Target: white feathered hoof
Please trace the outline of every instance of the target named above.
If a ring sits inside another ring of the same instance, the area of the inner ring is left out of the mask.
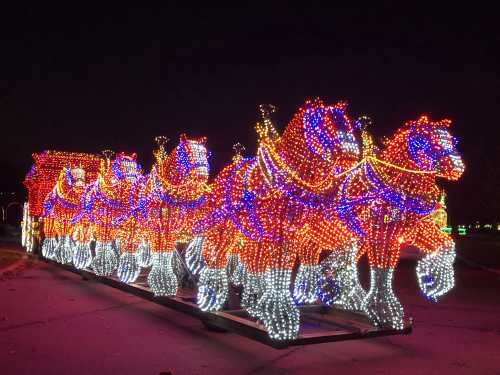
[[[162,252],[160,253],[153,253],[153,264],[150,272],[149,272],[147,280],[149,285],[155,296],[169,296],[176,295],[178,287],[178,281],[173,269],[172,264],[173,252]]]
[[[139,267],[143,268],[147,268],[151,266],[152,266],[153,260],[152,252],[150,247],[149,247],[147,243],[143,242],[138,246],[137,255],[137,260]]]
[[[85,243],[77,242],[76,245],[76,249],[73,255],[73,265],[78,269],[84,269],[88,268],[91,264],[92,260],[92,255],[89,243]]]
[[[119,261],[117,272],[117,276],[120,281],[126,283],[131,283],[135,281],[138,277],[141,269],[138,262],[136,254],[127,252],[121,255]]]
[[[317,302],[318,296],[318,285],[320,277],[320,271],[321,267],[318,265],[300,265],[295,281],[294,289],[293,293],[295,301],[300,304],[313,303]]]
[[[185,251],[185,258],[186,264],[191,273],[195,275],[199,275],[201,271],[205,266],[205,264],[202,253],[203,237],[197,236],[190,242]]]
[[[53,259],[55,256],[55,251],[58,246],[59,245],[57,240],[54,236],[50,238],[45,238],[42,245],[42,254],[45,258],[49,259]]]
[[[264,293],[258,304],[258,309],[260,312],[260,317],[264,324],[271,339],[281,341],[293,340],[298,336],[300,320],[300,314],[293,300],[289,289],[292,270],[284,270],[274,269],[266,272],[266,288]]]
[[[247,279],[248,275],[245,265],[241,262],[241,260],[239,256],[237,256],[237,263],[231,275],[230,279],[233,284],[237,286],[245,284]]]
[[[394,329],[403,329],[404,323],[403,321],[404,313],[403,307],[395,295],[392,288],[393,273],[393,269],[388,269],[372,268],[370,272],[371,280],[371,285],[370,290],[363,302],[363,309],[368,316],[376,326],[393,328]]]
[[[261,314],[260,310],[258,308],[258,303],[263,294],[264,288],[264,277],[263,273],[255,274],[248,273],[243,284],[243,291],[241,300],[241,304],[250,315],[256,318],[260,318]]]
[[[221,309],[224,305],[228,297],[228,277],[225,269],[204,268],[201,273],[198,285],[197,304],[202,311],[216,311]]]
[[[96,275],[101,276],[110,276],[114,271],[117,267],[118,263],[118,259],[115,252],[112,247],[111,243],[96,242],[96,255],[92,261],[91,265],[93,270]]]
[[[59,263],[64,264],[70,264],[72,261],[73,257],[74,249],[72,245],[71,240],[68,236],[64,236],[61,241],[61,245],[57,247],[55,251],[55,255],[54,259]]]

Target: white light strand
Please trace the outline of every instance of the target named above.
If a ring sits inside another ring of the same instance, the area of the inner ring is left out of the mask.
[[[136,281],[139,275],[141,269],[136,255],[135,253],[125,252],[121,254],[117,270],[117,276],[120,281],[126,283],[132,283]]]
[[[111,242],[103,243],[99,241],[96,241],[95,250],[96,254],[91,264],[93,270],[96,275],[101,276],[110,276],[114,271],[117,267],[118,263],[118,258],[114,249]]]
[[[226,268],[227,273],[229,277],[229,279],[232,283],[233,276],[237,269],[240,263],[239,255],[237,254],[230,254],[227,261]]]
[[[318,284],[320,277],[321,265],[300,265],[296,276],[295,281],[293,295],[295,300],[298,304],[315,303],[318,298]]]
[[[358,247],[356,243],[352,242],[346,246],[346,248],[334,251],[321,263],[323,276],[320,282],[320,286],[322,293],[322,302],[328,305],[336,304],[345,309],[357,311],[362,310],[363,306],[363,302],[366,296],[366,292],[360,284],[357,266],[357,257]],[[332,284],[336,290],[329,291],[328,288],[332,289]],[[329,282],[329,278],[334,282]]]
[[[178,287],[178,281],[173,269],[172,264],[174,253],[172,252],[153,252],[153,263],[147,279],[148,283],[152,290],[155,296],[167,296],[176,295]]]
[[[241,306],[252,316],[258,318],[262,315],[258,308],[258,303],[264,292],[265,288],[265,277],[264,273],[247,273],[242,282],[243,286],[242,296],[241,301]]]
[[[185,256],[186,264],[192,274],[199,275],[201,271],[205,266],[205,263],[202,254],[203,237],[197,236],[190,242],[185,251]]]
[[[199,307],[202,311],[218,311],[223,307],[228,297],[228,277],[225,269],[217,269],[205,267],[201,272],[198,284],[197,303]]]
[[[45,258],[49,259],[53,259],[55,255],[55,251],[59,244],[57,238],[53,237],[49,237],[51,238],[46,238],[43,240],[42,249],[42,254]]]
[[[246,268],[239,255],[237,255],[237,263],[236,267],[230,276],[230,280],[234,285],[239,286],[244,284],[248,276],[248,273]]]
[[[76,248],[73,255],[73,265],[78,269],[84,269],[88,268],[91,264],[92,260],[92,255],[90,247],[90,243],[86,243],[75,241],[75,246]]]
[[[418,261],[416,269],[417,277],[420,288],[426,297],[436,302],[438,298],[446,293],[453,288],[455,283],[454,276],[454,270],[453,266],[456,255],[454,242],[448,242],[443,247],[443,248],[427,255],[422,259]]]
[[[264,324],[271,339],[280,340],[294,340],[298,335],[300,319],[300,314],[292,298],[290,291],[290,284],[292,271],[284,269],[272,269],[265,272],[265,291],[258,304],[259,314]]]
[[[73,243],[70,236],[66,235],[59,240],[60,244],[55,251],[55,255],[54,259],[59,263],[64,264],[69,264],[72,262],[74,250],[75,250]]]
[[[376,326],[389,327],[396,329],[403,329],[403,319],[404,313],[403,308],[393,291],[393,277],[394,269],[385,269],[376,267],[372,267],[370,271],[370,290],[363,303],[363,309]]]
[[[147,268],[151,266],[153,262],[152,254],[151,249],[147,242],[143,240],[139,245],[138,248],[137,253],[137,257],[138,265],[142,268]]]

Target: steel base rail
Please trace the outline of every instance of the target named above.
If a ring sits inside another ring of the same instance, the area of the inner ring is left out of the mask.
[[[275,341],[270,338],[263,325],[253,319],[243,309],[214,312],[204,312],[199,309],[192,296],[186,297],[177,296],[163,297],[154,296],[148,287],[136,283],[126,284],[113,277],[106,277],[98,276],[88,270],[80,270],[68,265],[64,265],[40,256],[38,258],[50,264],[79,275],[86,280],[96,281],[109,286],[192,316],[200,320],[206,328],[221,332],[227,331],[238,334],[276,349],[282,349],[292,346],[298,346],[350,340],[371,338],[394,335],[407,335],[411,333],[413,328],[413,318],[405,320],[404,329],[396,329],[380,327],[375,327],[362,312],[356,312],[318,305],[308,305],[299,307],[301,314],[301,332],[296,339],[288,341]]]

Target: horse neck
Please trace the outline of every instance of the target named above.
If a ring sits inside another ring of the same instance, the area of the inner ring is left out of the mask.
[[[61,173],[58,179],[58,186],[61,191],[62,194],[66,194],[72,190],[73,186],[74,185],[68,182],[67,173],[69,172],[64,172],[62,173]]]
[[[176,155],[177,153],[177,149],[178,148],[174,149],[162,163],[158,163],[156,169],[157,167],[157,172],[160,176],[171,184],[180,184],[185,182],[186,176],[181,175],[178,170],[177,165],[177,159]]]
[[[332,164],[326,162],[310,151],[306,143],[303,126],[301,121],[287,127],[276,146],[276,150],[280,156],[292,170],[296,172],[303,179],[310,182],[316,182],[326,178],[331,171]]]
[[[385,148],[379,153],[379,159],[402,169],[388,167],[391,172],[390,182],[392,186],[401,188],[409,192],[434,193],[435,189],[435,175],[432,173],[417,173],[423,172],[413,159],[408,150],[407,136],[399,137],[396,136],[388,141]]]
[[[109,199],[115,199],[122,196],[123,191],[127,188],[128,181],[124,180],[117,180],[113,182],[114,177],[111,166],[100,175],[102,179],[102,183],[98,181],[99,192]]]

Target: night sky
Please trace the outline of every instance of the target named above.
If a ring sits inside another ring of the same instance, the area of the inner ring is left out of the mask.
[[[459,224],[476,220],[500,220],[500,183],[497,109],[500,105],[499,43],[500,35],[496,10],[460,8],[457,1],[452,7],[438,9],[434,6],[417,9],[389,4],[373,8],[315,8],[272,5],[250,8],[181,8],[174,6],[162,9],[80,8],[76,6],[2,9],[0,19],[1,42],[0,67],[0,121],[3,141],[0,150],[1,191],[23,192],[21,183],[31,164],[31,153],[49,149],[86,152],[98,152],[107,148],[117,151],[136,151],[147,172],[150,167],[155,135],[166,135],[172,139],[168,146],[173,147],[182,131],[191,136],[207,135],[214,173],[230,160],[233,142],[239,141],[246,145],[248,156],[255,152],[256,136],[253,126],[259,118],[257,104],[272,103],[278,107],[277,121],[281,130],[305,99],[318,96],[330,103],[347,99],[352,118],[366,113],[374,119],[372,131],[377,137],[391,134],[405,121],[426,114],[436,119],[447,117],[454,121],[451,130],[459,139],[459,147],[468,169],[460,182],[446,185],[452,223]]]

